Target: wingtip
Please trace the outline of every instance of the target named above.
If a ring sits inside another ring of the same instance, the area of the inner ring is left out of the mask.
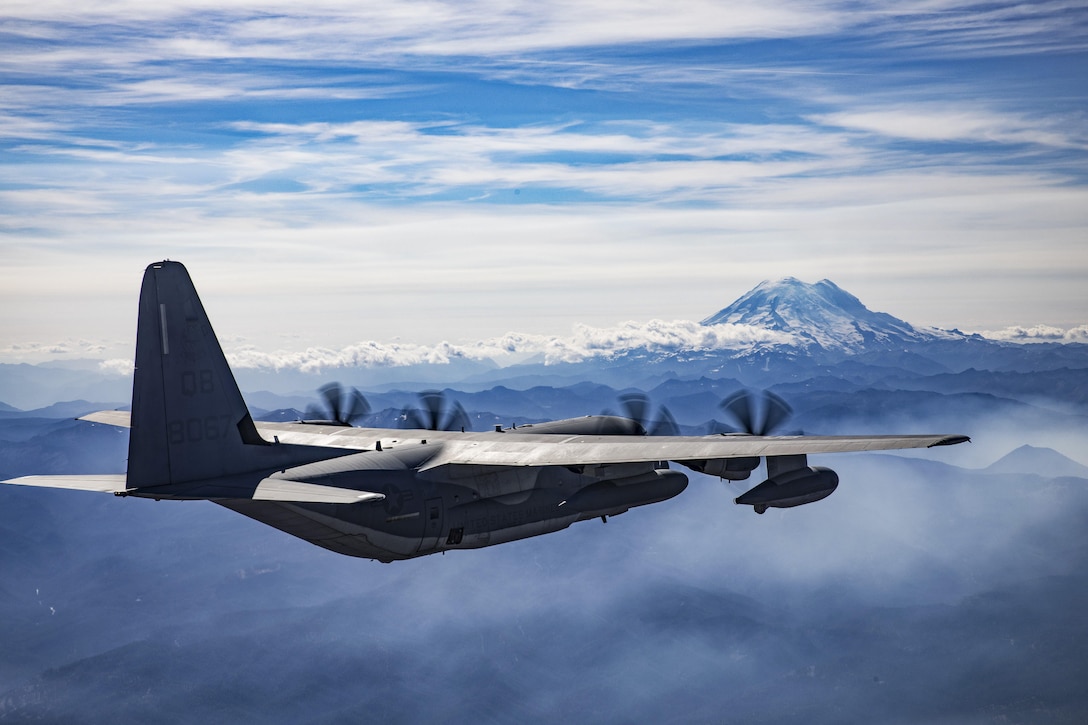
[[[970,437],[965,435],[950,435],[944,437],[928,446],[931,447],[955,445],[971,441]]]

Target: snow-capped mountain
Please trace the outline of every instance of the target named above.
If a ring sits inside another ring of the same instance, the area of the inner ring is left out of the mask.
[[[789,334],[794,338],[796,345],[805,348],[818,347],[827,351],[854,352],[899,348],[909,345],[957,338],[963,335],[934,329],[919,329],[889,314],[871,311],[857,298],[826,279],[810,285],[791,276],[777,281],[764,281],[727,307],[702,321],[702,325],[743,324]]]

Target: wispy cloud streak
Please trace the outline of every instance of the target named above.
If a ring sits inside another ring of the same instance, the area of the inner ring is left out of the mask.
[[[135,1],[77,5],[61,2],[8,2],[4,9],[14,33],[39,40],[70,40],[83,26],[109,24],[101,29],[122,38],[134,36],[153,59],[254,57],[299,58],[371,57],[390,52],[420,55],[501,55],[551,49],[676,40],[799,37],[850,31],[885,37],[903,47],[926,46],[948,52],[1083,47],[1083,5],[1073,2],[991,3],[951,0],[907,0],[889,3],[861,3],[844,0],[756,2],[745,0],[724,6],[705,0],[680,0],[667,6],[649,2],[506,2],[483,0],[453,3],[436,0],[390,4],[366,4],[321,0],[305,4],[274,2],[177,0],[152,4]]]

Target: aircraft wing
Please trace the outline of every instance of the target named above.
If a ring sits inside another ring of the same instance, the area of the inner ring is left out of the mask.
[[[275,478],[265,478],[258,485],[250,499],[256,501],[331,503],[353,504],[369,501],[380,501],[386,499],[384,494]]]
[[[319,426],[293,423],[263,423],[258,426],[265,437],[288,443],[346,448],[369,449],[380,439],[388,445],[410,445],[411,440],[424,438],[442,443],[442,450],[424,466],[423,471],[441,466],[472,465],[525,467],[540,466],[578,466],[663,461],[683,461],[926,448],[961,443],[969,440],[968,436],[949,434],[911,435],[800,436],[757,436],[733,434],[698,436],[605,436],[474,432],[463,433]],[[123,427],[129,426],[129,413],[125,411],[101,411],[83,416],[82,420]]]
[[[780,436],[741,436],[727,435],[692,437],[598,436],[511,435],[494,434],[491,438],[470,440],[446,440],[440,453],[428,462],[425,469],[448,465],[535,466],[572,466],[661,461],[687,461],[730,458],[777,456],[924,448],[961,443],[970,439],[961,435]]]
[[[430,466],[452,464],[515,466],[564,466],[672,460],[676,461],[926,448],[962,443],[970,440],[967,436],[951,434],[823,436],[755,436],[735,434],[696,436],[566,436],[551,434],[506,434],[487,431],[464,433],[318,426],[295,423],[257,423],[261,435],[288,443],[367,449],[377,440],[409,441],[421,437],[444,442],[443,450]],[[125,411],[100,411],[83,416],[79,419],[121,427],[129,427],[129,413]]]

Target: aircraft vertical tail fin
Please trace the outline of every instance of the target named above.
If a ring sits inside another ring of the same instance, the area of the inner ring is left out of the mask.
[[[140,295],[128,465],[128,485],[129,489],[213,479],[271,468],[286,463],[332,457],[344,452],[301,450],[309,447],[271,445],[260,437],[186,268],[178,262],[162,261],[146,267]]]

